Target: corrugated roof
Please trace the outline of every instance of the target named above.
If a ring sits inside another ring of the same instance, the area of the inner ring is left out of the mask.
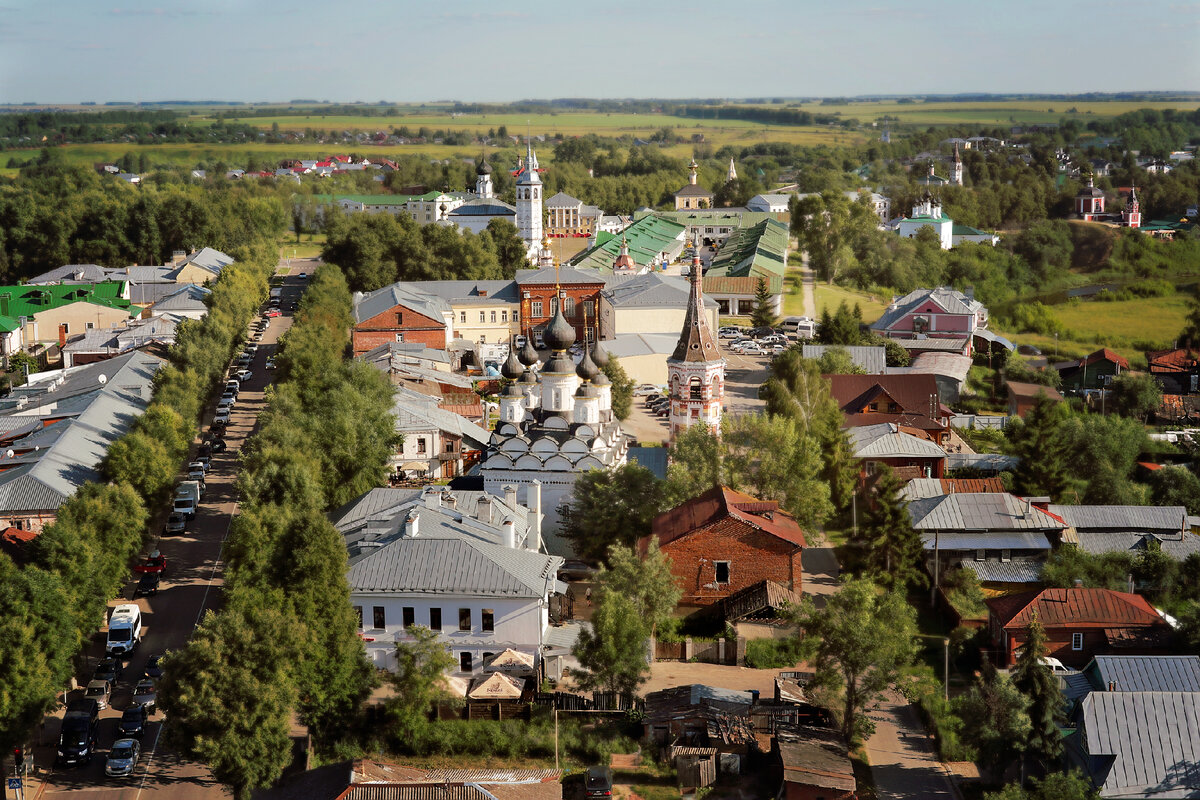
[[[1151,542],[1157,542],[1163,553],[1181,561],[1194,553],[1200,553],[1200,537],[1190,533],[1182,534],[1174,534],[1170,537],[1162,537],[1142,532],[1105,532],[1083,531],[1076,536],[1078,546],[1084,552],[1095,555],[1110,553],[1139,552],[1148,548]]]
[[[1200,656],[1190,655],[1097,655],[1085,670],[1099,691],[1108,691],[1111,685],[1116,692],[1200,692]]]
[[[1020,561],[976,561],[972,559],[963,559],[958,563],[961,568],[968,569],[975,573],[977,578],[981,582],[1006,583],[1040,583],[1042,567],[1042,562]]]
[[[733,231],[721,246],[709,266],[707,274],[716,277],[782,277],[786,268],[789,239],[789,229],[787,225],[773,219],[765,219],[749,227],[740,227]]]
[[[1002,480],[998,477],[982,478],[926,478],[922,477],[911,480],[907,483],[903,491],[903,496],[909,501],[921,498],[927,498],[956,493],[999,493],[1005,491]]]
[[[647,273],[639,275],[605,275],[606,288],[601,291],[615,308],[684,308],[689,300],[690,288],[688,280],[675,276],[668,276],[661,273]],[[715,300],[705,297],[705,308],[714,308],[719,305]]]
[[[654,263],[664,252],[677,252],[681,248],[685,229],[683,224],[655,214],[642,217],[624,229],[619,237],[597,236],[597,244],[572,258],[570,262],[571,267],[579,269],[592,269],[611,272],[613,264],[620,252],[623,241],[627,244],[629,253],[637,265],[644,266]]]
[[[438,321],[442,320],[442,315],[451,312],[451,307],[444,299],[425,290],[418,289],[407,283],[398,282],[357,298],[353,310],[355,322],[360,323],[399,305],[417,312]]]
[[[856,458],[880,458],[903,457],[944,458],[946,454],[940,447],[929,441],[907,433],[900,432],[896,425],[889,423],[849,428],[848,432],[853,453]]]
[[[1015,456],[992,453],[952,453],[947,455],[947,469],[977,469],[982,471],[999,472],[1014,469],[1019,463],[1019,458]]]
[[[392,411],[396,418],[396,429],[399,433],[432,428],[457,436],[474,443],[479,447],[486,447],[492,434],[476,423],[457,414],[439,407],[437,399],[399,386],[395,391],[395,398]]]
[[[1184,798],[1200,797],[1200,779],[1197,768],[1200,763],[1200,692],[1093,692],[1082,701],[1081,712],[1083,737],[1093,779],[1100,787],[1101,797]]]
[[[517,284],[522,286],[531,285],[580,284],[604,284],[604,278],[598,270],[587,268],[580,268],[573,263],[572,267],[563,267],[557,270],[551,267],[546,267],[538,269],[525,269],[517,270],[516,277]]]
[[[206,247],[188,256],[182,263],[195,265],[203,268],[215,274],[219,274],[224,267],[236,263],[232,257],[214,248]]]
[[[914,528],[923,531],[939,530],[963,532],[1018,531],[1061,531],[1065,526],[1045,512],[1008,493],[957,493],[942,496],[916,499],[907,504]]]
[[[758,282],[761,280],[766,282],[768,292],[773,295],[781,294],[783,290],[783,280],[781,276],[738,276],[705,275],[703,282],[704,292],[727,295],[755,296],[758,288]]]
[[[1070,526],[1079,530],[1123,532],[1141,531],[1177,533],[1185,527],[1186,509],[1182,506],[1087,505],[1071,505],[1053,504],[1047,507],[1050,512],[1060,517]]]
[[[819,359],[827,352],[831,350],[843,350],[849,355],[853,363],[864,370],[869,375],[878,375],[884,373],[887,368],[886,361],[886,348],[882,346],[854,346],[802,344],[802,357],[809,359]]]
[[[662,546],[704,529],[721,520],[729,518],[735,519],[775,537],[802,547],[806,544],[804,535],[794,518],[780,508],[778,502],[762,500],[719,485],[670,510],[656,516],[652,524],[652,535],[658,537]]]
[[[1068,588],[1050,588],[989,599],[987,603],[1004,628],[1025,628],[1035,612],[1043,626],[1100,627],[1151,626],[1166,626],[1164,620],[1145,599],[1138,595],[1091,587],[1072,587]]]
[[[785,783],[793,783],[804,786],[833,790],[839,793],[854,792],[857,787],[853,766],[844,745],[830,737],[807,739],[796,741],[779,741],[778,747],[783,769],[783,779]]]
[[[1029,550],[1050,551],[1051,545],[1045,534],[1040,532],[986,532],[968,533],[943,531],[936,534],[924,531],[920,535],[925,551],[937,549],[950,551],[995,550]]]

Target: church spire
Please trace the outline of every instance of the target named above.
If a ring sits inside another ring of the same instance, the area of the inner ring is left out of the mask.
[[[697,175],[698,165],[693,154],[693,156],[689,165],[689,185],[697,185],[698,176]]]
[[[737,173],[734,160],[731,156],[730,160],[728,172],[727,181],[731,182],[737,179]]]
[[[670,360],[685,362],[701,362],[722,360],[716,338],[708,322],[708,317],[705,311],[702,284],[702,264],[697,250],[691,267],[689,299],[683,327],[680,337]]]
[[[725,361],[720,352],[716,338],[709,324],[703,296],[702,283],[703,266],[697,252],[691,266],[689,299],[683,328],[675,350],[667,361],[670,404],[670,437],[672,444],[679,433],[692,425],[703,424],[719,436],[723,408],[725,369]]]

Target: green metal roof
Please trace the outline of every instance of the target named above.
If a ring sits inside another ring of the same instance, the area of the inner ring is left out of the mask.
[[[776,220],[768,218],[752,226],[738,229],[730,234],[711,263],[707,276],[782,278],[786,269],[789,234],[788,226]]]
[[[600,239],[598,244],[579,254],[569,262],[572,267],[610,270],[620,251],[623,238],[627,242],[630,254],[638,265],[645,265],[653,262],[663,251],[670,250],[677,242],[686,226],[657,215],[647,215],[636,221],[619,234],[606,240]]]
[[[648,216],[653,216],[690,226],[709,225],[713,226],[732,225],[740,227],[752,226],[765,220],[775,218],[768,212],[749,211],[742,209],[717,208],[713,209],[698,209],[663,211],[640,211],[633,214],[636,221]]]
[[[987,232],[962,224],[954,223],[952,230],[952,234],[956,236],[968,235],[989,236]]]
[[[92,284],[28,285],[0,286],[0,330],[11,331],[19,328],[19,317],[30,317],[38,313],[78,302],[86,302],[102,306],[130,311],[131,302],[120,295],[126,294],[126,281],[106,281]],[[131,316],[139,314],[141,309],[133,309]]]

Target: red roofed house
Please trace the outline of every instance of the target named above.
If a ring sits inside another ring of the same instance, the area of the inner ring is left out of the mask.
[[[1169,350],[1146,352],[1149,373],[1157,378],[1163,386],[1163,394],[1178,395],[1186,395],[1200,392],[1200,350],[1181,348]]]
[[[948,443],[950,434],[949,418],[954,414],[940,402],[936,378],[931,374],[898,374],[894,375],[823,375],[830,382],[831,394],[846,417],[846,426],[851,428],[886,423],[894,424],[906,432],[939,444]]]
[[[1058,368],[1064,390],[1098,389],[1109,384],[1113,377],[1130,368],[1129,361],[1108,348],[1103,348],[1076,362],[1070,362]]]
[[[994,647],[1000,654],[999,664],[1004,667],[1012,666],[1025,639],[1025,629],[1035,614],[1047,633],[1049,656],[1057,658],[1066,666],[1082,669],[1095,655],[1118,651],[1128,654],[1143,654],[1163,651],[1172,629],[1146,600],[1139,595],[1077,585],[1071,588],[1048,588],[988,599],[989,625]]]
[[[1023,416],[1036,405],[1039,397],[1044,395],[1048,399],[1060,403],[1064,397],[1053,387],[1036,384],[1011,381],[1007,381],[1009,399],[1008,403],[1010,416]]]
[[[657,536],[662,550],[672,561],[672,571],[682,592],[681,604],[706,606],[736,592],[765,580],[773,581],[799,594],[802,588],[801,557],[806,538],[794,518],[773,501],[765,501],[725,487],[714,488],[656,517],[652,524],[652,536]]]

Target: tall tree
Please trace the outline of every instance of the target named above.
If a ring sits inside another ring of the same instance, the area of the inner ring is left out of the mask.
[[[778,320],[778,316],[775,312],[775,300],[770,292],[765,278],[759,277],[756,283],[754,306],[751,316],[751,322],[754,327],[774,327]]]
[[[980,765],[998,775],[1023,753],[1031,728],[1028,712],[1030,701],[1013,684],[1009,677],[998,672],[988,659],[984,659],[980,672],[970,690],[954,699],[954,711],[964,724],[964,732],[978,752]]]
[[[1144,423],[1148,423],[1151,417],[1159,408],[1162,402],[1162,385],[1155,376],[1145,373],[1123,373],[1115,378],[1112,383],[1112,400],[1115,411]]]
[[[882,699],[887,689],[896,685],[916,654],[914,640],[917,633],[915,612],[898,593],[881,591],[870,579],[854,579],[845,583],[839,592],[830,597],[824,609],[818,610],[807,596],[793,615],[801,630],[800,646],[805,657],[815,668],[814,684],[840,697],[840,730],[847,741],[863,741],[874,732],[874,723],[866,713]]]
[[[644,554],[639,557],[638,549],[613,546],[608,553],[608,564],[602,568],[597,577],[602,595],[612,593],[618,594],[631,600],[638,614],[647,624],[652,634],[672,616],[682,593],[671,572],[671,561],[660,549],[656,536],[649,541]]]
[[[1194,472],[1182,466],[1165,466],[1149,474],[1152,504],[1159,506],[1169,506],[1176,505],[1186,507],[1188,515],[1200,515],[1200,480]]]
[[[666,507],[662,483],[646,468],[632,462],[613,470],[589,470],[578,477],[572,493],[572,500],[560,509],[564,537],[571,541],[574,552],[581,558],[591,561],[602,561],[612,546],[633,547],[640,538],[650,535],[652,519]]]
[[[1031,724],[1030,734],[1028,740],[1028,752],[1045,763],[1050,763],[1062,755],[1063,743],[1059,729],[1065,722],[1065,700],[1057,682],[1049,667],[1041,661],[1047,654],[1047,636],[1044,628],[1034,614],[1025,631],[1025,641],[1012,673],[1013,684],[1030,700],[1028,712]]]
[[[582,630],[572,652],[582,667],[576,682],[584,689],[601,689],[612,692],[635,694],[649,674],[647,646],[650,630],[646,620],[640,615],[634,600],[617,592],[602,592],[593,614],[591,629]]]
[[[602,370],[611,383],[611,398],[613,414],[619,420],[625,420],[630,414],[635,383],[627,374],[617,357],[610,355]]]
[[[924,552],[920,536],[913,527],[903,492],[906,482],[897,477],[891,468],[884,465],[867,502],[859,535],[859,543],[863,546],[867,563],[875,579],[880,585],[902,593],[910,587],[927,584],[928,580],[922,564]]]
[[[1025,495],[1050,496],[1057,502],[1063,498],[1071,486],[1070,469],[1068,465],[1069,443],[1066,427],[1071,414],[1068,406],[1052,401],[1042,394],[1022,421],[1010,426],[1006,432],[1015,455],[1020,459],[1016,472],[1015,481],[1017,491]]]
[[[445,685],[444,674],[456,667],[453,657],[436,632],[422,626],[414,626],[407,629],[412,641],[399,641],[396,646],[396,667],[387,678],[394,694],[386,700],[386,707],[389,715],[398,727],[399,739],[407,738],[425,728],[435,703],[450,699],[450,695]]]

